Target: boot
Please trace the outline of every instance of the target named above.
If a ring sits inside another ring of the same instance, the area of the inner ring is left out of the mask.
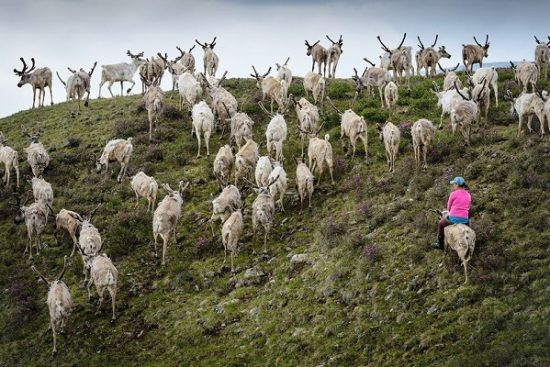
[[[439,236],[438,237],[438,242],[431,244],[431,248],[436,249],[443,250],[444,248],[444,244],[443,246],[444,240],[444,238]]]

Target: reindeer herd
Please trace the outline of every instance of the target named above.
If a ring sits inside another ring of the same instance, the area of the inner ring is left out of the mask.
[[[172,75],[172,87],[180,96],[179,109],[188,111],[191,117],[191,134],[197,138],[197,157],[201,157],[201,145],[204,140],[206,156],[210,155],[210,137],[219,130],[221,140],[227,127],[230,141],[219,149],[213,162],[213,174],[222,192],[212,201],[211,230],[215,237],[215,223],[219,221],[225,261],[229,249],[232,273],[239,243],[244,231],[242,190],[244,185],[258,193],[251,207],[252,233],[263,231],[265,252],[276,211],[284,211],[285,195],[290,179],[285,169],[284,145],[289,133],[285,115],[291,106],[295,107],[301,143],[301,158],[296,158],[295,182],[302,211],[305,199],[312,208],[312,196],[327,167],[333,185],[333,151],[329,134],[318,137],[323,127],[320,123],[324,100],[341,116],[340,140],[347,138],[352,160],[356,154],[358,139],[362,142],[366,162],[368,157],[368,122],[352,109],[363,88],[371,97],[377,88],[382,107],[394,113],[398,107],[399,86],[410,88],[410,77],[414,75],[411,46],[404,46],[406,32],[398,46],[390,50],[377,36],[384,52],[378,65],[364,58],[368,65],[360,76],[354,67],[355,95],[347,110],[341,112],[326,95],[326,77],[333,80],[343,49],[343,39],[341,34],[336,42],[327,35],[330,45],[327,50],[319,41],[312,44],[305,40],[307,55],[312,57],[312,69],[302,78],[306,97],[298,100],[288,91],[294,77],[287,60],[282,64],[276,63],[277,76],[270,76],[271,67],[262,75],[252,65],[253,77],[261,94],[260,108],[270,118],[265,134],[267,154],[260,156],[260,143],[254,141],[254,120],[239,108],[238,100],[223,85],[227,71],[218,79],[219,56],[214,52],[217,36],[210,43],[194,41],[203,48],[203,72],[197,72],[192,46],[187,52],[177,47],[180,54],[173,60],[160,53],[148,59],[143,58],[144,53],[126,52],[132,62],[102,66],[99,96],[105,82],[112,97],[112,84],[119,82],[124,95],[123,82],[131,84],[125,93],[130,93],[135,84],[133,77],[139,71],[149,123],[150,141],[164,107],[164,93],[159,86],[166,69]],[[32,194],[21,203],[21,195],[15,195],[17,202],[12,204],[15,223],[26,223],[28,239],[25,253],[38,255],[49,217],[54,216],[56,232],[67,232],[73,243],[71,257],[78,250],[82,259],[84,279],[91,299],[90,286],[95,285],[99,298],[98,313],[101,308],[105,291],[111,295],[113,321],[115,317],[118,272],[112,261],[102,250],[104,246],[100,232],[92,223],[92,218],[99,205],[86,216],[64,208],[54,215],[54,189],[43,177],[51,162],[48,152],[40,140],[40,133],[23,132],[30,142],[25,151],[32,174]],[[443,45],[435,49],[440,36],[436,35],[433,43],[427,48],[418,36],[419,48],[415,55],[417,76],[423,69],[426,77],[434,77],[438,66],[445,75],[442,88],[434,82],[434,93],[441,109],[440,128],[445,115],[449,115],[453,133],[459,127],[465,143],[469,144],[471,126],[483,118],[487,121],[492,89],[498,107],[498,70],[482,67],[490,45],[487,35],[483,46],[474,36],[475,44],[463,45],[462,58],[467,77],[465,88],[455,69],[442,69],[441,58],[452,58]],[[141,198],[147,199],[147,212],[152,212],[152,233],[156,257],[158,244],[162,242],[162,265],[166,265],[169,242],[176,241],[178,222],[182,215],[183,195],[190,184],[180,181],[175,191],[166,182],[160,185],[167,194],[156,206],[159,183],[141,170],[129,180],[135,194],[137,210]],[[518,136],[526,117],[530,133],[533,115],[540,120],[541,136],[545,133],[544,120],[550,125],[550,104],[548,92],[539,90],[536,85],[538,79],[545,76],[550,59],[549,44],[536,39],[535,64],[525,61],[511,65],[522,93],[514,99],[509,89],[505,91],[504,99],[511,102],[511,110],[519,115]],[[68,264],[65,256],[62,273],[50,282],[32,265],[34,270],[49,288],[47,300],[53,337],[53,351],[56,352],[56,331],[65,326],[74,306],[69,289],[62,279]],[[126,174],[133,151],[132,137],[108,141],[97,161],[97,172],[108,171],[109,164],[116,162],[121,166],[116,180],[121,183]],[[421,118],[410,127],[416,167],[427,169],[427,155],[433,142],[436,129],[431,121]],[[33,89],[33,109],[38,89],[39,107],[43,106],[46,87],[52,88],[52,72],[48,67],[36,69],[33,57],[31,67],[21,58],[23,69],[14,71],[20,78],[19,87],[29,82]],[[67,92],[67,100],[81,101],[84,97],[87,107],[91,86],[91,79],[97,63],[89,71],[67,68],[71,74],[66,81],[57,73]],[[376,125],[384,145],[389,172],[394,172],[401,136],[401,130],[390,121]],[[0,160],[5,166],[4,181],[7,188],[10,184],[10,171],[15,170],[15,187],[20,188],[18,152],[8,146],[4,135],[0,131]],[[468,260],[459,249],[465,246],[473,250],[475,235],[468,232],[466,237],[458,235],[448,240],[465,265]],[[473,72],[473,64],[479,64],[480,68]],[[267,100],[271,104],[268,110],[263,103]]]

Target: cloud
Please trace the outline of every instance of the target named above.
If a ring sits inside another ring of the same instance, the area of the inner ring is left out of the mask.
[[[18,66],[20,56],[36,58],[38,67],[48,66],[65,77],[67,66],[88,69],[96,59],[99,65],[129,61],[125,54],[127,49],[137,52],[144,51],[148,57],[160,51],[177,56],[176,45],[188,50],[196,39],[209,40],[218,35],[216,51],[220,57],[220,71],[229,70],[229,77],[249,75],[252,63],[262,70],[291,56],[289,65],[295,74],[302,75],[311,68],[311,62],[305,53],[304,39],[314,42],[319,40],[327,46],[326,33],[335,38],[342,33],[344,40],[344,51],[338,67],[337,76],[350,77],[353,67],[363,68],[362,58],[377,59],[381,51],[375,35],[380,35],[388,45],[398,44],[404,31],[408,32],[407,44],[416,46],[416,35],[430,41],[437,32],[440,44],[445,44],[453,57],[445,63],[450,65],[460,61],[461,44],[471,42],[473,34],[480,38],[490,32],[491,45],[489,61],[504,61],[510,59],[532,59],[534,47],[533,34],[546,35],[546,16],[550,7],[546,2],[537,1],[527,4],[509,1],[489,1],[478,3],[471,0],[450,3],[430,0],[422,2],[398,1],[271,1],[232,0],[228,1],[165,1],[55,0],[51,1],[9,0],[0,2],[0,33],[9,37],[3,37],[2,57],[0,61],[0,99],[0,117],[29,107],[32,102],[31,87],[16,88],[18,79],[11,70]],[[59,80],[54,80],[54,102],[65,101],[65,93]],[[99,66],[92,80],[92,97],[97,96],[101,70]],[[202,69],[202,51],[198,47],[194,51],[198,67]],[[165,78],[163,88],[171,88],[170,78]]]

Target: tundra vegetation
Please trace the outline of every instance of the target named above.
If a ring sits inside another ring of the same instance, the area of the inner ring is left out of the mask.
[[[448,116],[429,146],[426,169],[416,169],[410,132],[413,122],[424,118],[438,124],[441,111],[432,90],[432,80],[442,87],[443,75],[431,78],[411,77],[409,94],[403,84],[391,121],[402,131],[394,173],[388,172],[383,142],[373,138],[368,142],[369,160],[347,158],[339,141],[341,117],[330,108],[320,115],[318,139],[329,133],[333,151],[334,186],[325,171],[323,178],[314,169],[315,189],[310,210],[300,211],[300,197],[295,187],[296,158],[300,157],[301,141],[296,113],[289,111],[285,116],[289,129],[283,152],[289,181],[282,212],[276,209],[263,255],[263,228],[259,228],[257,240],[253,242],[251,206],[257,195],[250,188],[243,190],[243,230],[231,275],[229,258],[225,264],[219,223],[212,241],[208,221],[212,213],[212,201],[221,190],[213,172],[213,157],[196,159],[197,143],[191,135],[191,117],[179,111],[178,92],[167,92],[160,125],[153,131],[154,143],[149,142],[149,121],[140,95],[94,100],[73,118],[73,101],[20,112],[0,120],[0,129],[11,147],[19,152],[20,171],[28,176],[31,172],[23,150],[29,144],[20,129],[41,127],[41,137],[52,160],[43,177],[53,186],[55,211],[66,208],[78,213],[88,213],[100,202],[104,203],[92,220],[106,242],[103,249],[118,271],[115,322],[111,324],[110,298],[105,298],[101,316],[96,316],[97,296],[90,306],[78,255],[67,267],[63,278],[75,305],[63,335],[58,333],[55,364],[118,365],[218,365],[222,359],[225,365],[492,365],[541,366],[550,363],[548,344],[549,224],[548,140],[528,131],[516,138],[517,118],[509,115],[510,103],[490,104],[487,127],[473,126],[468,148],[460,135],[451,133]],[[1,324],[0,365],[52,366],[52,345],[45,287],[39,285],[23,250],[28,241],[25,225],[13,225],[10,204],[14,202],[12,188],[0,191],[0,282]],[[118,163],[100,175],[92,169],[108,140],[132,138],[134,150],[126,173],[129,178],[142,170],[161,183],[191,182],[177,224],[176,238],[169,243],[165,267],[154,255],[152,215],[135,210],[135,194],[128,182],[117,184]],[[475,250],[468,266],[469,283],[464,284],[464,269],[454,250],[445,257],[441,252],[428,250],[428,243],[434,240],[437,217],[423,209],[443,207],[449,192],[449,180],[458,175],[468,178],[473,198],[471,226],[476,232]],[[256,79],[225,79],[224,86],[239,102],[239,110],[251,117],[261,157],[266,155],[265,132],[269,119],[251,96],[257,95]],[[53,235],[54,220],[49,220],[40,242],[46,244],[34,258],[35,267],[50,278],[63,270],[63,255],[69,255],[74,243],[69,236],[59,236],[59,247]],[[369,136],[376,137],[376,124],[391,120],[379,97],[361,94],[352,109],[367,122]],[[341,111],[348,109],[356,88],[351,80],[328,80],[325,93]],[[304,95],[301,78],[294,76],[288,92],[299,100]],[[229,142],[227,135],[219,142],[217,132],[210,141],[212,153]],[[512,71],[499,69],[499,85],[514,78]],[[537,85],[541,90],[550,88],[548,79],[541,78]],[[233,182],[233,169],[225,181]],[[464,72],[457,75],[467,84]],[[253,181],[255,164],[248,177]],[[538,131],[535,117],[532,130]]]

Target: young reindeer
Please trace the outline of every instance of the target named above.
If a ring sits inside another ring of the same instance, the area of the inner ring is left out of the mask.
[[[277,77],[280,81],[284,80],[285,81],[287,86],[290,86],[292,81],[292,72],[287,65],[289,60],[290,60],[290,57],[288,57],[283,65],[276,63],[276,69],[278,73]]]
[[[307,48],[307,56],[312,56],[312,65],[311,72],[313,72],[315,67],[315,63],[319,64],[318,65],[318,74],[321,75],[326,76],[326,70],[327,64],[328,52],[326,48],[319,44],[320,40],[319,40],[312,45],[311,46],[307,40],[305,40],[305,44]],[[322,70],[323,67],[323,72]]]
[[[37,274],[48,287],[48,292],[46,304],[48,305],[50,320],[50,329],[52,330],[53,344],[52,354],[57,353],[56,342],[56,336],[57,330],[63,330],[67,324],[69,316],[72,312],[74,305],[69,289],[62,279],[65,273],[67,264],[67,256],[65,256],[64,261],[63,268],[60,274],[52,281],[47,280],[34,266],[31,266],[31,270]]]
[[[287,103],[287,93],[288,85],[284,79],[280,79],[270,76],[268,76],[271,70],[271,66],[265,74],[261,75],[257,72],[254,66],[252,66],[254,73],[250,75],[257,80],[256,86],[261,89],[262,93],[262,102],[268,97],[271,103],[271,113],[273,113],[273,104],[274,100],[277,103],[279,112],[283,110]]]
[[[227,250],[231,251],[231,272],[234,272],[234,260],[236,256],[238,248],[238,242],[242,234],[244,225],[242,213],[240,209],[236,209],[230,216],[223,224],[222,229],[222,241],[224,248],[224,263],[226,262]]]
[[[86,93],[86,99],[84,103],[86,107],[89,105],[89,101],[91,86],[91,77],[98,62],[94,62],[93,66],[89,72],[84,71],[81,67],[80,72],[70,68],[66,68],[73,74],[64,82],[58,72],[56,72],[58,77],[61,82],[65,87],[67,95],[67,101],[72,100],[78,100],[78,112],[80,112],[81,104],[81,100]]]
[[[289,104],[287,104],[284,110],[280,113],[274,114],[267,111],[261,102],[258,102],[260,107],[271,119],[267,126],[265,134],[266,138],[268,155],[275,160],[282,163],[284,161],[283,148],[283,144],[286,140],[288,131],[287,128],[287,124],[284,118],[284,114],[288,108]]]
[[[35,62],[34,58],[31,58],[32,65],[29,69],[22,56],[20,59],[23,64],[23,68],[19,71],[14,68],[13,70],[16,75],[20,77],[20,80],[17,85],[19,88],[28,83],[30,84],[33,90],[33,103],[32,108],[35,108],[36,90],[39,90],[39,107],[43,107],[46,91],[45,92],[46,87],[49,87],[50,93],[50,99],[51,105],[53,105],[52,84],[52,71],[47,67],[35,69]]]
[[[164,93],[160,87],[160,77],[156,76],[158,77],[150,83],[147,79],[144,83],[145,83],[147,87],[147,91],[145,92],[144,99],[145,107],[148,113],[149,127],[149,141],[152,141],[152,136],[153,130],[158,124],[158,118],[162,113],[164,106]]]
[[[325,78],[319,74],[311,72],[309,72],[304,76],[303,83],[304,89],[306,94],[306,98],[311,92],[315,104],[319,104],[320,111],[322,112],[323,108],[323,104],[325,97],[326,85]]]
[[[485,79],[488,85],[493,91],[495,95],[495,106],[498,107],[498,73],[494,66],[489,68],[481,68],[477,69],[475,73],[470,77],[468,73],[468,82],[474,85],[478,84],[482,84]]]
[[[99,174],[102,170],[104,166],[106,172],[108,170],[108,166],[110,162],[118,161],[121,165],[121,169],[116,180],[121,183],[122,178],[126,173],[127,168],[133,149],[132,140],[134,139],[130,137],[131,138],[125,139],[117,139],[109,141],[106,145],[100,158],[96,164],[96,170]]]
[[[216,36],[210,44],[208,43],[201,44],[198,40],[195,40],[196,43],[201,46],[204,52],[203,60],[204,68],[204,75],[210,76],[214,76],[216,73],[218,68],[219,60],[218,56],[215,54],[213,50],[216,44]]]
[[[127,94],[130,93],[135,84],[133,77],[135,73],[146,61],[142,57],[144,52],[134,55],[128,49],[127,54],[133,61],[130,63],[122,63],[106,65],[102,65],[102,72],[101,81],[99,87],[99,98],[101,98],[101,87],[108,81],[108,89],[112,97],[114,97],[111,88],[115,82],[120,82],[121,90],[121,97],[123,94],[123,83],[125,82],[132,83],[131,87],[127,89]]]
[[[38,256],[41,243],[41,237],[45,230],[47,225],[49,210],[46,203],[42,201],[36,202],[26,207],[31,198],[26,199],[23,205],[20,204],[20,197],[16,196],[17,203],[10,205],[14,212],[14,216],[13,220],[15,224],[25,223],[27,231],[28,239],[24,252],[25,255],[29,251],[29,259],[33,259],[32,250],[34,244],[36,247],[36,253]]]
[[[269,175],[268,179],[270,183],[269,189],[270,193],[274,200],[278,197],[278,200],[276,200],[276,204],[279,206],[280,210],[284,212],[284,207],[283,203],[284,201],[284,197],[288,184],[287,176],[286,172],[279,161],[275,161],[273,164],[273,169]]]
[[[462,85],[462,83],[455,71],[457,70],[460,64],[459,63],[453,68],[444,69],[440,64],[439,62],[438,64],[437,64],[439,68],[444,74],[445,75],[443,85],[443,91],[447,91],[453,89],[455,81],[460,89]]]
[[[455,224],[445,227],[444,232],[445,237],[444,244],[444,252],[446,253],[449,248],[456,251],[463,265],[466,285],[468,282],[468,276],[467,267],[475,248],[476,234],[468,225],[462,224]]]
[[[378,130],[380,134],[380,140],[384,143],[385,149],[385,153],[389,170],[389,172],[394,173],[395,171],[395,163],[397,152],[398,154],[400,139],[400,130],[391,122],[387,121],[383,127],[379,124],[376,125]]]
[[[352,78],[356,85],[356,93],[354,97],[354,103],[362,89],[365,88],[367,89],[367,93],[370,97],[372,94],[371,87],[376,87],[379,93],[381,104],[381,106],[384,106],[383,93],[383,89],[385,85],[391,81],[391,76],[389,72],[386,68],[375,67],[375,64],[370,61],[366,58],[362,59],[371,65],[371,67],[366,67],[361,77],[358,76],[357,68],[354,68],[354,75]]]
[[[302,97],[299,101],[295,101],[295,98],[292,99],[295,104],[295,108],[299,123],[299,127],[301,142],[301,155],[304,156],[304,144],[306,137],[309,138],[314,137],[317,131],[318,127],[318,123],[320,118],[319,113],[319,109],[314,104],[310,103],[307,99]]]
[[[98,307],[96,312],[96,316],[100,314],[102,304],[103,304],[105,289],[109,292],[111,298],[112,308],[112,315],[111,322],[116,321],[115,307],[117,291],[118,271],[108,256],[104,253],[100,253],[102,249],[103,245],[99,249],[97,253],[91,254],[85,254],[79,246],[79,248],[84,260],[85,267],[90,274],[90,278],[87,283],[88,298],[91,300],[91,285],[94,284],[99,298]]]
[[[539,73],[537,65],[532,63],[528,62],[525,59],[516,66],[511,60],[510,63],[511,67],[514,73],[515,80],[517,81],[520,87],[524,91],[522,92],[527,94],[528,84],[531,84],[532,92],[534,94]]]
[[[327,34],[326,37],[332,44],[329,48],[327,52],[327,60],[326,62],[328,67],[329,73],[328,78],[335,78],[335,74],[339,59],[344,50],[342,50],[343,42],[342,35],[340,35],[339,40],[335,43]]]
[[[16,176],[16,188],[19,188],[19,178],[20,174],[19,170],[18,153],[17,151],[6,145],[7,141],[4,135],[0,130],[0,163],[3,163],[5,168],[3,179],[6,188],[9,187],[10,175],[12,168],[15,172]]]
[[[311,172],[315,172],[315,168],[317,168],[319,176],[319,183],[323,174],[324,168],[324,163],[326,162],[328,166],[331,179],[331,182],[334,186],[333,171],[333,152],[331,143],[329,141],[330,135],[326,134],[323,140],[315,136],[321,131],[322,125],[314,135],[314,136],[309,138],[308,151],[308,165],[311,171]]]
[[[274,217],[275,213],[275,202],[269,188],[278,181],[279,177],[275,176],[266,187],[258,187],[249,182],[250,184],[258,194],[252,205],[252,217],[253,235],[255,240],[258,226],[261,225],[264,229],[264,238],[263,253],[267,252],[266,244],[267,246],[267,241]]]
[[[232,114],[228,107],[227,107],[223,101],[222,104],[227,113],[227,115],[231,117],[229,121],[230,125],[230,142],[234,141],[239,150],[241,148],[243,140],[249,139],[253,139],[253,127],[255,123],[246,113],[242,112],[236,112]]]
[[[490,46],[488,33],[486,36],[485,44],[481,45],[477,40],[475,36],[473,38],[476,44],[463,44],[462,57],[463,62],[466,72],[471,74],[473,71],[473,64],[479,64],[480,69],[483,64],[483,58],[488,57],[488,50]]]
[[[222,138],[228,121],[233,115],[237,113],[238,103],[235,97],[231,93],[221,86],[221,84],[225,79],[227,72],[226,70],[219,80],[212,80],[211,82],[202,74],[200,74],[205,86],[210,101],[209,103],[218,122],[217,128],[221,128],[220,140]]]
[[[234,162],[234,158],[232,150],[230,146],[226,144],[220,148],[215,158],[213,165],[213,173],[216,178],[221,189],[222,189],[228,184],[230,177],[231,170],[233,166]]]
[[[423,153],[423,163],[422,168],[427,170],[427,154],[432,144],[435,132],[435,128],[431,121],[424,119],[419,119],[413,124],[411,128],[411,132],[415,161],[417,169],[420,167],[420,148],[422,145]]]
[[[47,206],[52,206],[54,197],[53,190],[51,184],[42,178],[33,177],[31,181],[32,186],[33,196],[36,203],[41,201]]]
[[[344,136],[349,137],[349,142],[352,147],[352,159],[354,158],[356,150],[356,143],[358,138],[362,140],[365,152],[365,161],[368,162],[368,136],[367,125],[365,119],[356,114],[352,109],[353,104],[346,111],[342,112],[334,105],[328,96],[327,100],[330,104],[340,116],[341,120],[341,131],[340,140],[341,142]],[[346,158],[349,154],[349,143],[347,146]]]
[[[222,223],[226,222],[231,215],[233,213],[237,210],[241,210],[243,205],[241,195],[239,189],[233,185],[229,185],[224,187],[222,191],[212,202],[212,214],[210,220],[209,220],[211,228],[212,234],[212,238],[216,237],[215,236],[214,231],[214,222],[219,220]],[[222,234],[223,237],[223,231]]]
[[[256,165],[259,158],[259,146],[254,140],[250,139],[246,139],[246,142],[236,154],[235,157],[235,186],[237,186],[239,179],[248,178],[250,174],[255,168]]]
[[[139,203],[139,198],[142,197],[147,199],[148,203],[147,208],[147,212],[152,211],[156,204],[156,200],[158,189],[158,184],[154,177],[146,175],[143,171],[141,171],[131,178],[131,186],[135,194],[136,198],[136,203],[135,207],[137,210]]]
[[[397,105],[398,97],[398,89],[397,85],[393,82],[389,82],[384,89],[384,98],[386,106],[390,112],[391,113],[395,111]]]
[[[164,266],[166,261],[166,254],[168,243],[173,239],[176,243],[176,229],[177,223],[181,215],[181,208],[183,204],[183,200],[182,195],[189,185],[189,182],[184,185],[182,180],[180,181],[178,191],[172,190],[168,184],[163,184],[162,187],[168,193],[159,204],[153,215],[153,232],[155,251],[155,256],[158,257],[157,248],[158,239],[159,235],[163,239],[162,260],[162,266]]]
[[[86,218],[84,218],[80,224],[80,230],[78,243],[78,247],[81,251],[83,263],[83,272],[85,279],[87,282],[90,268],[86,265],[86,256],[96,256],[100,251],[103,245],[103,242],[99,231],[91,222],[92,217],[101,205],[101,202],[90,212]]]
[[[425,69],[427,77],[432,77],[436,75],[436,66],[442,58],[450,59],[451,55],[446,51],[445,46],[440,46],[437,52],[434,48],[438,39],[437,33],[434,42],[430,47],[425,48],[419,36],[416,38],[418,38],[420,50],[416,54],[417,72],[417,76],[420,76],[421,69]]]
[[[314,191],[314,177],[310,170],[302,159],[296,159],[297,168],[296,166],[296,182],[297,190],[299,194],[300,198],[300,211],[304,210],[303,209],[303,202],[307,193],[308,199],[308,208],[312,209],[311,208],[311,198]]]
[[[456,92],[461,96],[463,100],[456,103],[451,112],[451,120],[452,132],[454,134],[458,125],[460,126],[460,130],[467,146],[470,144],[470,136],[471,126],[477,118],[479,112],[478,108],[478,104],[486,92],[484,92],[475,100],[465,97],[460,91],[457,86],[455,86]],[[483,90],[485,90],[485,85],[483,85]]]
[[[547,76],[547,69],[550,62],[550,36],[548,36],[549,42],[545,43],[546,42],[540,42],[536,36],[534,36],[537,45],[535,49],[535,62],[537,66],[538,70],[541,74],[544,73],[544,78],[548,77]]]
[[[185,71],[179,76],[178,81],[178,89],[180,97],[180,112],[183,108],[184,104],[190,109],[193,107],[202,94],[203,91],[199,82],[192,73],[191,71]]]
[[[84,219],[76,212],[64,209],[61,209],[59,213],[56,216],[55,222],[56,224],[56,231],[63,230],[67,232],[71,238],[73,242],[73,248],[70,256],[73,257],[78,243],[77,234],[80,232],[82,223],[84,222]]]
[[[210,136],[214,127],[214,115],[212,111],[205,101],[202,101],[192,107],[192,120],[193,128],[198,144],[197,158],[201,157],[200,152],[201,141],[200,137],[202,133],[203,134],[205,142],[207,154],[209,158],[209,146]]]
[[[40,177],[48,166],[50,161],[50,158],[44,146],[39,140],[40,136],[40,132],[37,132],[31,135],[25,130],[23,130],[22,133],[30,142],[29,146],[24,150],[27,154],[27,161],[33,173],[34,177]]]

